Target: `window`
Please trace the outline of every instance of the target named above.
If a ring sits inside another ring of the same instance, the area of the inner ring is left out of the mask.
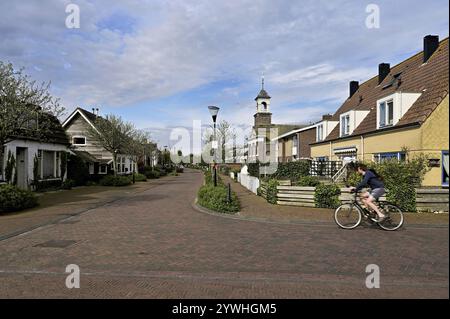
[[[448,187],[449,185],[449,152],[448,150],[446,151],[442,151],[442,186],[444,187]]]
[[[55,152],[51,151],[43,151],[42,154],[41,164],[42,166],[42,179],[51,179],[56,177],[55,174]]]
[[[378,109],[379,115],[379,122],[378,124],[379,128],[387,127],[388,126],[392,126],[394,121],[394,107],[393,100],[392,100],[385,102],[381,102]]]
[[[99,166],[99,174],[107,174],[107,165],[103,164]]]
[[[318,141],[322,141],[324,139],[323,132],[323,124],[318,126],[317,127],[317,136],[316,140]]]
[[[345,136],[350,134],[350,115],[343,115],[345,116],[341,116],[341,136]]]
[[[295,159],[298,154],[298,139],[297,135],[293,135],[292,154]]]
[[[374,155],[374,160],[379,163],[382,162],[390,160],[405,161],[406,159],[406,153],[404,152],[390,152],[388,153],[379,153]]]
[[[319,161],[323,161],[321,162],[325,161],[328,161],[328,157],[324,156],[325,157],[317,157],[316,160]]]
[[[73,139],[73,144],[76,145],[86,145],[86,138],[84,137],[78,136],[74,136]]]

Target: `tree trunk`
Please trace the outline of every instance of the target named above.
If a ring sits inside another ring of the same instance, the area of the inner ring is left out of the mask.
[[[2,142],[0,142],[0,175],[4,177],[3,175],[4,163],[3,153],[4,143]]]
[[[114,176],[117,176],[117,155],[114,151],[113,153],[113,168]]]

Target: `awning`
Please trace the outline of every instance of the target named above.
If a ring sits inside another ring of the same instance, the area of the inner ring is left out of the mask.
[[[333,149],[334,154],[353,154],[357,153],[357,150],[356,146],[352,146],[348,147],[338,148]]]

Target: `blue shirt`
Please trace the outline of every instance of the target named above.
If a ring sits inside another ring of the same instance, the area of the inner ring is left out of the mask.
[[[384,184],[372,171],[368,170],[367,170],[364,175],[364,179],[360,182],[356,188],[357,191],[359,191],[363,188],[368,185],[372,190],[378,188],[384,188]]]

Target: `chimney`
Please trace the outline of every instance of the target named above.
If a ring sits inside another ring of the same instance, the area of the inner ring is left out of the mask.
[[[331,120],[332,116],[331,114],[327,114],[322,116],[322,121],[329,120]]]
[[[386,77],[390,72],[390,64],[386,63],[382,63],[380,64],[379,65],[379,71],[378,80],[378,84],[382,84],[381,83]]]
[[[437,49],[439,46],[439,36],[433,35],[428,35],[424,37],[424,46],[423,63],[426,63],[433,54]]]
[[[350,82],[349,91],[349,97],[351,97],[356,93],[359,88],[359,82],[357,81],[352,81]]]

